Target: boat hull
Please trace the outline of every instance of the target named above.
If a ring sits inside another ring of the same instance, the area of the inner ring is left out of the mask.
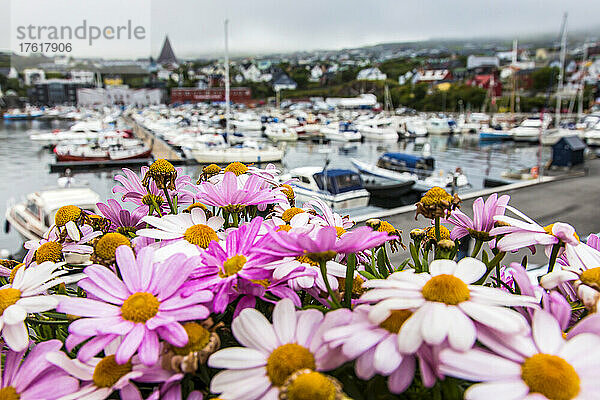
[[[257,152],[248,150],[244,151],[233,151],[236,149],[224,149],[222,150],[209,150],[205,151],[201,150],[192,150],[191,155],[197,162],[202,164],[207,163],[225,164],[240,161],[238,162],[249,163],[274,162],[282,160],[283,155],[283,151],[278,149]]]

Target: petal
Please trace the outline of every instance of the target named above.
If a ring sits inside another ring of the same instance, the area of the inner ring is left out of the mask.
[[[134,327],[125,337],[119,347],[115,355],[116,362],[120,364],[124,364],[130,360],[130,359],[140,346],[144,337],[146,329],[144,325],[145,324],[137,323]]]
[[[472,283],[476,281],[483,276],[487,269],[484,263],[477,259],[469,257],[466,257],[459,261],[455,270],[454,275],[462,280],[468,284]]]
[[[17,352],[22,351],[26,349],[29,343],[29,336],[25,324],[22,322],[17,324],[4,326],[2,332],[3,337],[6,343],[10,349]]]
[[[208,364],[211,368],[231,369],[245,369],[266,366],[266,358],[265,354],[255,349],[239,347],[231,347],[220,350],[209,357]]]
[[[541,353],[552,354],[556,354],[565,342],[562,336],[562,332],[558,323],[554,317],[548,312],[542,310],[538,310],[533,314],[532,325],[532,335],[537,346]]]
[[[285,299],[278,302],[273,311],[273,327],[278,338],[280,344],[290,343],[294,341],[296,326],[296,312],[293,303],[290,299]]]
[[[457,267],[457,263],[451,260],[441,259],[432,261],[429,267],[430,274],[433,276],[444,274],[453,275],[455,270]]]
[[[529,392],[529,388],[521,379],[513,379],[515,380],[510,380],[490,382],[473,385],[466,390],[465,395],[465,400],[492,400],[496,399],[501,400],[519,400],[524,398]]]

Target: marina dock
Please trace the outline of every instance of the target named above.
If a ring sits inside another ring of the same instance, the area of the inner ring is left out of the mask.
[[[126,123],[131,126],[135,137],[141,140],[152,147],[152,153],[155,159],[161,158],[176,162],[182,160],[182,156],[167,143],[163,140],[157,137],[152,132],[138,124],[130,118],[126,117],[124,119]]]

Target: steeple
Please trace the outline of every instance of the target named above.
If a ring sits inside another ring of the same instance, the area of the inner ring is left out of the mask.
[[[157,64],[165,65],[166,64],[177,64],[177,59],[174,53],[169,40],[168,35],[167,35],[163,44],[162,49],[159,56],[157,60]]]

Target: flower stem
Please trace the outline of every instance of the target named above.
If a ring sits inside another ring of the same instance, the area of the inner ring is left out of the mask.
[[[163,186],[162,189],[164,193],[168,203],[171,210],[171,214],[177,214],[177,212],[174,207],[166,186]]]
[[[483,243],[481,240],[477,239],[476,240],[476,244],[475,242],[474,248],[472,252],[471,257],[475,258],[479,253],[481,249]]]
[[[331,303],[332,309],[342,308],[341,307],[341,305],[337,299],[334,292],[331,287],[327,277],[327,272],[326,261],[321,261],[319,262],[320,266],[320,269],[321,275],[323,279],[328,293],[331,298],[330,305]]]
[[[352,292],[354,280],[354,273],[356,265],[356,257],[354,253],[348,255],[345,285],[344,292],[344,302],[343,307],[351,309]]]
[[[440,217],[435,217],[435,233],[436,241],[438,241],[439,242],[441,238],[440,225]]]
[[[550,257],[549,264],[548,272],[553,272],[554,268],[558,255],[561,245],[560,243],[557,243],[553,245]]]
[[[234,212],[233,214],[232,212],[233,221],[233,225],[237,228],[239,224],[239,217],[238,213]]]

